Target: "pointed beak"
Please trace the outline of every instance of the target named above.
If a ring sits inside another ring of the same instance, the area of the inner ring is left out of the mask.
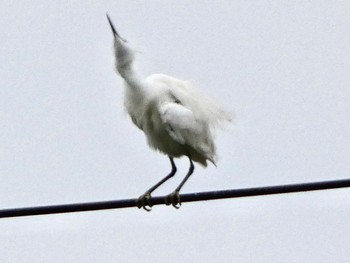
[[[120,36],[116,30],[113,24],[113,23],[110,18],[108,14],[108,12],[106,15],[109,23],[111,27],[111,29],[115,37],[116,37],[123,40],[124,42],[125,40],[121,37]]]

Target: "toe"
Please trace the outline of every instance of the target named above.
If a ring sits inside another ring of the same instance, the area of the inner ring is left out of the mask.
[[[166,196],[165,199],[165,204],[168,206],[173,204],[173,201],[172,194],[170,194]]]
[[[177,209],[180,208],[181,204],[180,196],[178,192],[176,191],[174,191],[174,192],[165,197],[165,204],[167,205],[171,205]]]
[[[174,208],[179,209],[181,205],[181,201],[180,196],[178,192],[174,192],[173,199],[173,204],[172,202],[173,207],[176,207]]]
[[[146,193],[142,195],[138,198],[136,202],[137,206],[139,209],[142,208],[147,211],[151,211],[152,208],[151,197],[150,193],[146,192]]]

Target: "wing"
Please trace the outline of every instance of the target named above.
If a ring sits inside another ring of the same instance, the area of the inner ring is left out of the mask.
[[[194,149],[208,158],[212,158],[215,154],[214,146],[211,134],[208,125],[204,122],[196,118],[192,111],[180,104],[175,102],[166,102],[159,106],[160,117],[163,123],[170,136],[176,141],[181,144],[188,145]]]
[[[151,91],[154,86],[161,87],[165,87],[165,89],[170,91],[171,97],[172,97],[179,101],[181,105],[190,110],[195,114],[196,118],[201,120],[208,124],[212,130],[220,126],[226,122],[230,122],[232,119],[231,113],[228,112],[221,107],[214,101],[212,99],[205,96],[192,87],[190,82],[178,79],[162,74],[153,74],[146,79],[146,82],[152,87]]]
[[[173,140],[181,144],[190,146],[190,155],[193,160],[197,159],[198,162],[204,165],[206,159],[215,164],[216,157],[213,136],[216,128],[220,128],[221,124],[231,121],[231,115],[223,109],[211,99],[204,96],[194,89],[189,82],[181,80],[162,74],[154,74],[145,79],[145,84],[150,100],[153,101],[157,108],[161,123]]]

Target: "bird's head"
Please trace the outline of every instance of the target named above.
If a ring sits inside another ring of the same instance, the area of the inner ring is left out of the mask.
[[[119,73],[122,74],[123,71],[128,70],[131,66],[133,62],[135,56],[135,52],[130,46],[127,41],[119,35],[114,26],[110,18],[107,13],[107,18],[111,27],[114,37],[114,47],[116,59],[116,66]]]

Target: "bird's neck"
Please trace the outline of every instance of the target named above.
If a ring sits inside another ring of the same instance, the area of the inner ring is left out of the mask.
[[[129,66],[117,67],[118,71],[121,76],[130,87],[136,89],[140,89],[141,87],[141,80],[131,65],[127,65]]]

